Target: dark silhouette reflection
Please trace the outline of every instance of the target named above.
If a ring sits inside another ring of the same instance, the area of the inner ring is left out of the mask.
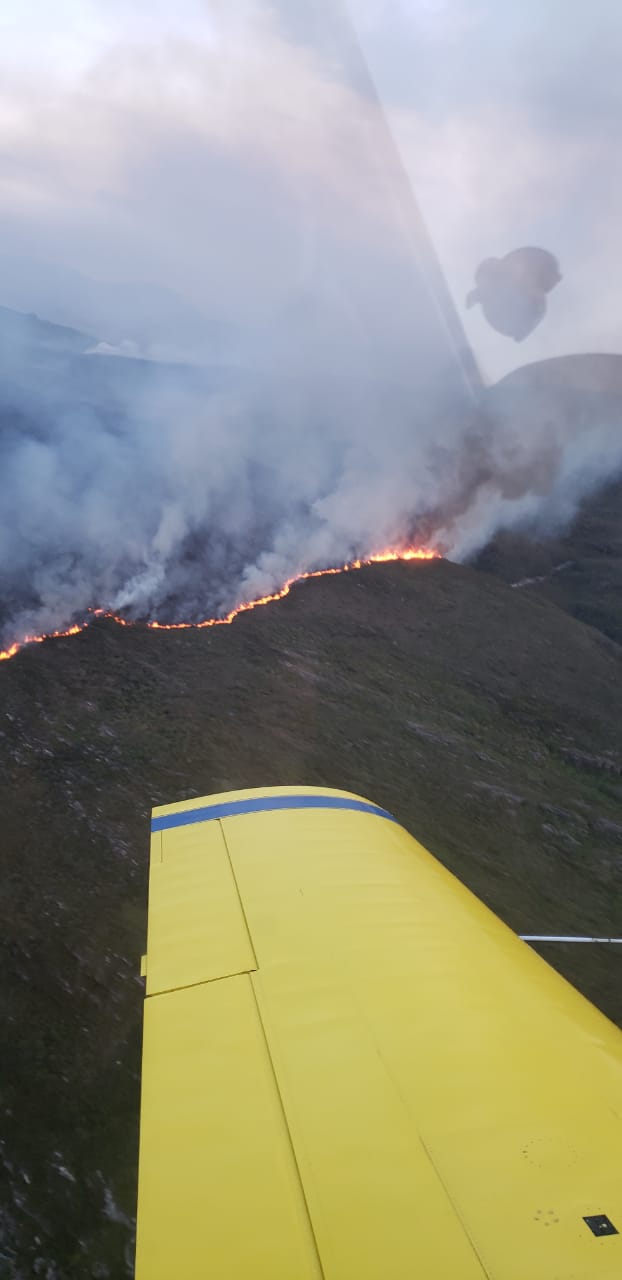
[[[476,288],[467,295],[466,304],[469,308],[479,302],[490,325],[498,332],[519,341],[527,337],[542,319],[546,311],[546,296],[562,278],[557,260],[549,251],[535,247],[523,247],[512,251],[502,258],[488,258],[478,266],[475,275]]]

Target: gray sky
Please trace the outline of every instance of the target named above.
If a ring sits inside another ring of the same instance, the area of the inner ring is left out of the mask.
[[[497,0],[350,0],[360,39],[404,163],[452,287],[470,338],[488,375],[495,376],[530,360],[577,351],[620,351],[619,298],[622,292],[622,256],[619,251],[619,228],[622,209],[622,170],[617,155],[622,106],[619,52],[622,36],[622,7],[614,0],[597,0],[588,6],[577,0],[524,0],[516,5]],[[462,305],[474,263],[524,244],[542,245],[559,256],[564,281],[548,299],[548,316],[520,347],[489,330],[478,309],[466,313]]]
[[[396,200],[387,196],[390,145],[377,117],[368,83],[336,4],[322,0],[181,0],[175,5],[141,0],[24,0],[0,14],[0,222],[3,251],[60,263],[99,278],[151,281],[173,287],[206,312],[261,330],[263,324],[301,292],[350,310],[366,288],[368,316],[376,307],[389,317],[392,341],[407,343],[410,318],[399,265],[409,250]],[[402,160],[484,374],[493,379],[517,364],[566,351],[619,349],[617,300],[622,292],[622,256],[615,251],[622,199],[622,167],[615,163],[622,91],[616,56],[622,34],[622,10],[615,0],[525,0],[519,5],[490,0],[350,0],[349,13]],[[478,308],[467,313],[463,303],[477,262],[524,244],[540,244],[558,254],[564,275],[542,324],[519,346],[489,329]]]

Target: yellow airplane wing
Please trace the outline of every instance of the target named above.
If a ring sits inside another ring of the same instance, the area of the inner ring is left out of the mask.
[[[379,807],[345,792],[300,787],[228,793],[155,809],[153,814],[146,976],[136,1278],[142,1280],[621,1280],[622,1267],[622,1035]]]

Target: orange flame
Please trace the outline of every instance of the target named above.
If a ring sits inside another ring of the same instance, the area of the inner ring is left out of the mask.
[[[239,604],[222,618],[210,618],[197,622],[160,623],[154,620],[146,624],[149,629],[166,630],[201,629],[222,625],[229,625],[242,613],[282,599],[289,594],[293,585],[309,579],[349,572],[359,569],[366,565],[399,561],[428,561],[441,558],[439,551],[426,548],[409,548],[401,550],[388,550],[374,554],[365,559],[358,559],[338,567],[302,572],[292,577],[276,592]],[[11,659],[25,647],[32,644],[39,644],[48,639],[69,637],[83,632],[89,625],[89,619],[80,624],[74,624],[65,630],[57,630],[39,635],[27,635],[0,653],[0,662]],[[123,627],[137,625],[118,615],[100,608],[91,610],[92,616],[106,618]]]
[[[52,632],[39,635],[26,635],[20,642],[15,642],[6,650],[0,652],[0,661],[5,661],[15,656],[24,647],[31,644],[38,644],[48,639],[64,637],[75,635],[81,632],[87,624],[75,624],[65,630],[56,630]]]

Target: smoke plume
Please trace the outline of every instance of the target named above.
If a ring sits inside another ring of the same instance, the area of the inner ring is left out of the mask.
[[[622,466],[621,396],[564,388],[571,373],[581,376],[581,358],[551,363],[544,388],[537,388],[528,371],[476,396],[446,352],[443,386],[425,384],[421,371],[387,381],[363,363],[342,373],[252,371],[234,366],[209,371],[90,355],[50,357],[42,373],[31,357],[18,370],[13,360],[13,395],[2,411],[0,555],[5,643],[66,626],[98,606],[132,618],[189,621],[222,614],[238,603],[271,592],[294,574],[413,544],[426,544],[457,560],[475,553],[498,528],[515,526],[548,529],[571,518],[582,497]],[[602,358],[599,377],[620,375],[617,358]],[[55,395],[22,391],[42,380]],[[585,357],[584,382],[596,359]],[[353,347],[344,349],[344,363],[352,365]]]
[[[86,28],[64,49],[64,24],[54,19],[55,65],[41,66],[28,38],[2,77],[3,171],[0,349],[0,620],[3,645],[80,621],[94,607],[140,619],[197,621],[274,590],[296,573],[422,542],[457,560],[473,555],[500,527],[547,529],[571,518],[583,496],[622,467],[620,357],[576,356],[524,348],[526,367],[485,388],[465,332],[444,273],[447,261],[455,266],[454,296],[463,298],[477,261],[541,239],[530,209],[547,171],[545,222],[555,225],[555,200],[571,209],[583,161],[594,149],[571,135],[559,146],[549,118],[534,136],[533,113],[449,104],[441,116],[399,99],[390,119],[411,162],[408,179],[356,41],[336,4],[319,4],[313,24],[307,8],[255,0],[180,4],[174,32],[166,5],[149,9],[88,1],[100,25]],[[485,189],[494,211],[485,235],[480,228],[482,175],[488,154],[504,157],[506,119],[512,119],[514,167],[509,188],[498,185],[504,164],[488,166]],[[554,333],[565,301],[584,286],[553,242],[565,277],[538,335]],[[452,24],[434,31],[434,50],[446,40],[457,57]],[[418,204],[423,191],[423,212],[438,204],[429,235]],[[382,6],[369,5],[368,21],[381,21]],[[471,20],[460,28],[468,45],[474,38]]]

